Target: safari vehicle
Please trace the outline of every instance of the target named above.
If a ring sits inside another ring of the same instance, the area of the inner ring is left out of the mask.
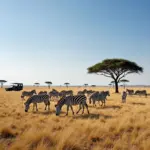
[[[13,84],[9,87],[5,88],[6,91],[18,91],[23,90],[23,84],[21,83],[11,83]]]

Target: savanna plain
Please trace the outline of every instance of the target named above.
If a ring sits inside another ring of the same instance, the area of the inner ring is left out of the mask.
[[[24,112],[24,103],[21,99],[21,95],[22,91],[16,92],[15,91],[7,92],[3,89],[0,89],[0,150],[150,150],[150,96],[147,97],[143,96],[127,96],[127,103],[121,103],[121,93],[124,89],[120,87],[120,94],[115,94],[113,88],[101,87],[94,87],[92,88],[88,88],[86,89],[99,90],[110,90],[110,95],[106,101],[106,106],[102,107],[97,104],[97,107],[93,107],[93,105],[88,103],[90,114],[88,115],[85,108],[84,114],[79,113],[79,114],[73,116],[71,110],[69,111],[69,115],[65,117],[66,110],[66,106],[63,106],[60,116],[55,116],[55,107],[56,101],[52,99],[50,106],[50,111],[44,111],[45,105],[42,103],[38,104],[38,112],[32,112],[32,103],[28,112]],[[25,87],[24,90],[29,91],[34,89],[38,92],[43,90],[50,91],[47,87]],[[83,90],[85,88],[69,87],[68,89],[73,90],[75,95],[79,90]],[[146,89],[149,94],[150,92],[150,88],[140,88],[128,88],[136,90]],[[59,91],[67,89],[68,88],[62,87],[52,87]],[[74,111],[76,112],[79,106],[73,106]]]

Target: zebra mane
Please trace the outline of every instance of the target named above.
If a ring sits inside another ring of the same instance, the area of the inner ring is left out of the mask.
[[[28,97],[28,100],[24,103],[30,105],[32,102],[32,95],[29,99]]]
[[[64,103],[66,96],[62,96],[62,98],[58,101],[57,105],[58,105],[62,106]]]

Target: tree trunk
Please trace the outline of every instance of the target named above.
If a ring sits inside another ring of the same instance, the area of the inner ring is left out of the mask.
[[[118,87],[118,83],[115,79],[115,93],[119,93]]]

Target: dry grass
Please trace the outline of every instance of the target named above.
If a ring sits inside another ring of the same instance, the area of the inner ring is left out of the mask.
[[[89,107],[90,115],[87,114],[86,109],[83,115],[80,114],[73,116],[71,111],[69,112],[69,116],[64,116],[66,111],[65,105],[60,116],[55,116],[55,109],[54,104],[57,102],[51,101],[50,112],[44,111],[44,104],[38,104],[39,112],[32,112],[32,105],[28,113],[24,113],[24,107],[20,97],[21,92],[7,92],[3,89],[0,89],[0,150],[68,150],[135,150],[149,150],[150,148],[150,97],[146,98],[144,97],[132,96],[128,96],[126,105],[121,103],[121,95],[113,93],[113,89],[110,89],[111,96],[109,97],[106,103],[106,108],[99,107],[99,104],[95,109],[91,104]],[[96,87],[95,90],[108,90],[108,88],[100,88]],[[73,89],[74,93],[83,89],[73,88],[68,89]],[[45,88],[36,88],[37,91],[44,90],[50,91]],[[29,87],[24,90],[29,90],[33,89],[33,87]],[[63,90],[63,88],[55,88],[58,90]],[[74,107],[74,110],[77,111],[78,107]],[[149,93],[150,93],[150,89],[147,89]],[[120,89],[121,91],[124,89]]]

